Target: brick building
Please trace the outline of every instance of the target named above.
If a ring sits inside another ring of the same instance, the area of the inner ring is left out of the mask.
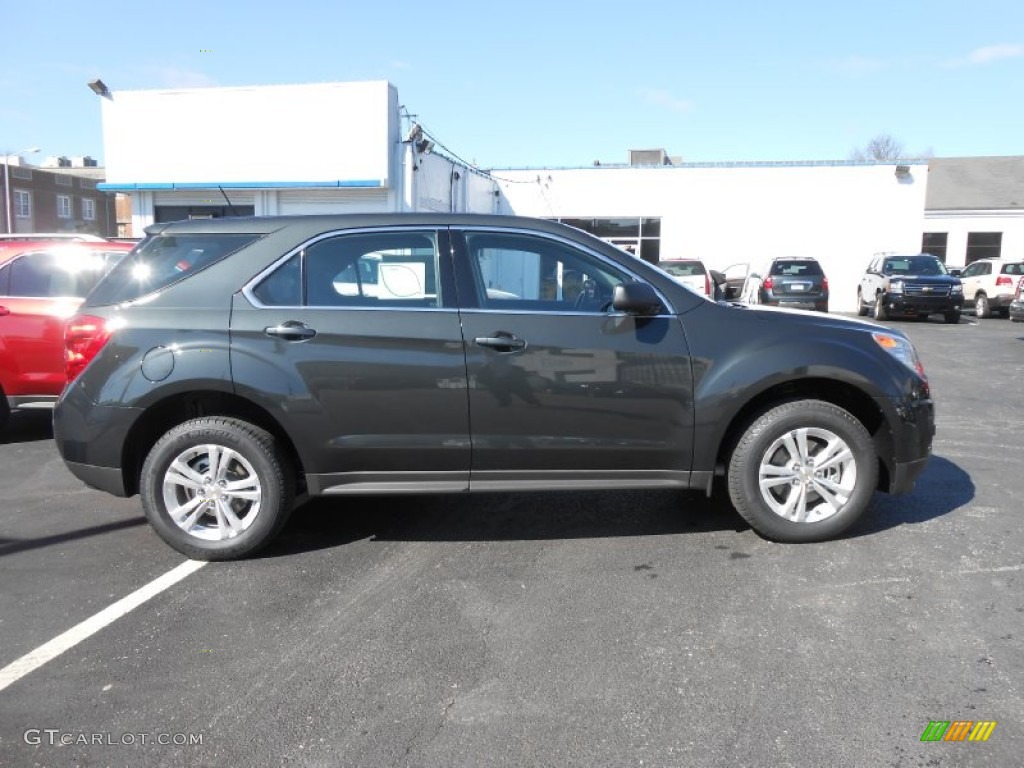
[[[54,158],[47,162],[54,167],[28,165],[20,157],[14,155],[0,158],[5,165],[0,177],[0,232],[30,233],[37,232],[79,232],[104,236],[117,236],[114,195],[97,189],[97,185],[104,180],[104,169],[96,167],[91,158],[77,158],[73,161],[63,158]],[[5,188],[8,181],[11,189]]]

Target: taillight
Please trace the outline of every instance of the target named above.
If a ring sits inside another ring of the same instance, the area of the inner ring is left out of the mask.
[[[1004,285],[1008,286],[1012,286],[1013,281],[1009,276],[1005,275],[999,275],[996,280],[996,286],[1000,286]]]
[[[773,279],[770,275],[769,277],[765,278],[762,285],[765,290],[773,290]]]
[[[66,322],[64,335],[65,353],[65,372],[68,385],[82,372],[107,342],[110,338],[113,330],[110,324],[103,318],[87,315],[77,315]]]
[[[828,291],[829,289],[829,285],[827,277],[822,276],[822,291]]]
[[[711,282],[709,276],[705,273],[705,295],[711,298],[712,294],[711,287]]]

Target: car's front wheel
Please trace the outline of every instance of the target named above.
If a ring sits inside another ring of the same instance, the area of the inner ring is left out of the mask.
[[[987,296],[983,293],[979,293],[975,298],[975,314],[978,319],[983,319],[991,317],[991,310]]]
[[[857,293],[857,298],[858,316],[867,316],[869,311],[869,307],[864,303],[863,298],[862,292],[860,288],[858,288]]]
[[[944,322],[947,324],[957,324],[960,322],[961,314],[959,311],[954,311],[952,312],[948,312],[944,314]]]
[[[888,318],[888,314],[885,307],[883,295],[880,291],[876,296],[874,305],[873,318],[878,321],[886,321]]]
[[[204,417],[185,422],[168,431],[152,448],[144,464],[140,481],[140,492],[145,513],[156,532],[172,547],[190,558],[202,560],[229,560],[252,554],[270,542],[284,525],[291,510],[294,484],[287,459],[270,433],[250,423],[226,417]]]
[[[878,480],[878,458],[871,436],[862,424],[850,413],[834,404],[818,400],[802,400],[782,404],[767,411],[749,426],[734,449],[728,465],[728,486],[731,499],[737,511],[761,536],[781,542],[812,542],[832,538],[853,524],[868,507]]]

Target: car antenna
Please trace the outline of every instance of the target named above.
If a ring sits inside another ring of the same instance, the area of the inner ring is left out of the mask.
[[[222,186],[218,185],[218,188],[221,192],[229,207],[232,216],[236,216],[238,215],[234,207]]]

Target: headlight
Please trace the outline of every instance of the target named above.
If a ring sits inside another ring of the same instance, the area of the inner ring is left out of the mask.
[[[963,289],[962,284],[954,284],[951,288],[951,294],[963,294]]]
[[[927,381],[927,379],[923,366],[912,343],[905,338],[891,334],[872,332],[872,337],[879,346]]]
[[[899,280],[894,280],[890,282],[889,293],[895,293],[902,294],[904,287],[903,281]]]

